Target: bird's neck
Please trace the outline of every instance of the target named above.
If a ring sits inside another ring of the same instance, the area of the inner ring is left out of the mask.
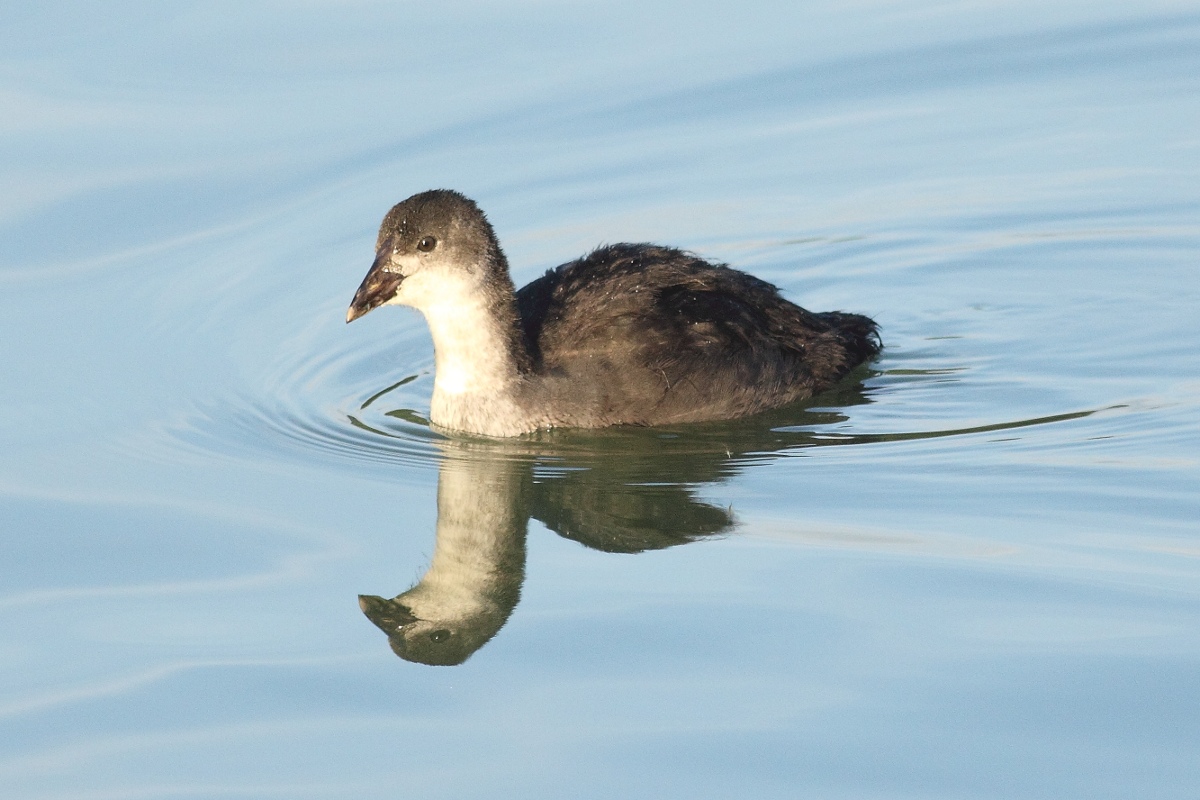
[[[435,378],[430,417],[435,424],[451,429],[503,436],[513,435],[514,416],[519,414],[516,399],[521,382],[528,370],[529,356],[522,332],[514,294],[510,285],[465,297],[448,296],[422,308],[430,329],[435,351]]]

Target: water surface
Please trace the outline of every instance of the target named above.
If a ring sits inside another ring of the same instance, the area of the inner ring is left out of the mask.
[[[0,547],[0,788],[22,798],[267,797],[1194,797],[1200,782],[1200,335],[1194,320],[1200,301],[1200,14],[1187,4],[745,4],[516,6],[460,2],[429,10],[370,4],[230,4],[183,10],[62,5],[3,11],[0,238]],[[867,312],[882,325],[885,353],[844,385],[807,405],[753,420],[658,430],[553,432],[506,444],[446,438],[427,426],[433,351],[419,314],[385,308],[346,328],[344,309],[370,263],[375,228],[390,204],[432,186],[472,195],[494,222],[520,283],[603,242],[656,240],[750,269],[810,309]],[[454,614],[446,636],[396,646],[360,610],[358,595],[389,599],[416,586]]]

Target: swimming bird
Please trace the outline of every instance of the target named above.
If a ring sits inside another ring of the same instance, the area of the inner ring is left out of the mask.
[[[612,244],[549,271],[517,292],[494,230],[474,201],[452,190],[435,190],[418,193],[394,206],[385,216],[377,238],[375,260],[348,308],[347,323],[384,304],[408,305],[422,311],[430,328],[435,352],[435,374],[430,419],[439,428],[494,437],[512,437],[552,427],[596,428],[617,425],[658,425],[732,419],[783,406],[830,387],[881,349],[877,326],[869,317],[841,312],[812,313],[782,298],[777,288],[746,273],[674,248],[648,244]]]

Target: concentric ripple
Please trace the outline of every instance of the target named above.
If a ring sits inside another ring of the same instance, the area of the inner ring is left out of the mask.
[[[852,445],[886,447],[923,440],[944,440],[1011,432],[1011,439],[1020,439],[1019,430],[1080,421],[1103,409],[1051,409],[1048,413],[1016,402],[1012,408],[1035,412],[1008,419],[981,419],[971,397],[996,376],[939,338],[905,337],[899,333],[877,364],[805,404],[742,420],[651,429],[621,428],[596,431],[545,430],[510,442],[443,436],[426,421],[434,374],[429,344],[392,339],[369,348],[356,341],[318,349],[279,364],[254,392],[243,392],[230,401],[203,405],[173,431],[175,438],[210,455],[239,453],[275,458],[283,455],[305,464],[327,459],[366,465],[392,464],[428,470],[447,458],[470,458],[484,449],[490,455],[531,461],[544,481],[580,469],[619,471],[625,482],[707,482],[726,478],[755,462],[824,447]]]
[[[432,388],[432,364],[406,363],[399,357],[395,339],[369,348],[350,341],[308,353],[298,353],[278,365],[253,391],[243,391],[233,398],[207,402],[194,410],[185,423],[174,430],[178,440],[211,454],[235,453],[293,457],[304,463],[331,458],[345,462],[387,464],[427,467],[437,464],[439,436],[426,423],[428,398]]]

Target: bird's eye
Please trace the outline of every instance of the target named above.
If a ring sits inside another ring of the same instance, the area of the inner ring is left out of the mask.
[[[418,242],[417,247],[421,252],[430,252],[437,246],[437,238],[430,236],[425,236]]]
[[[440,629],[430,632],[429,637],[433,642],[438,643],[444,641],[451,636],[450,630]]]

